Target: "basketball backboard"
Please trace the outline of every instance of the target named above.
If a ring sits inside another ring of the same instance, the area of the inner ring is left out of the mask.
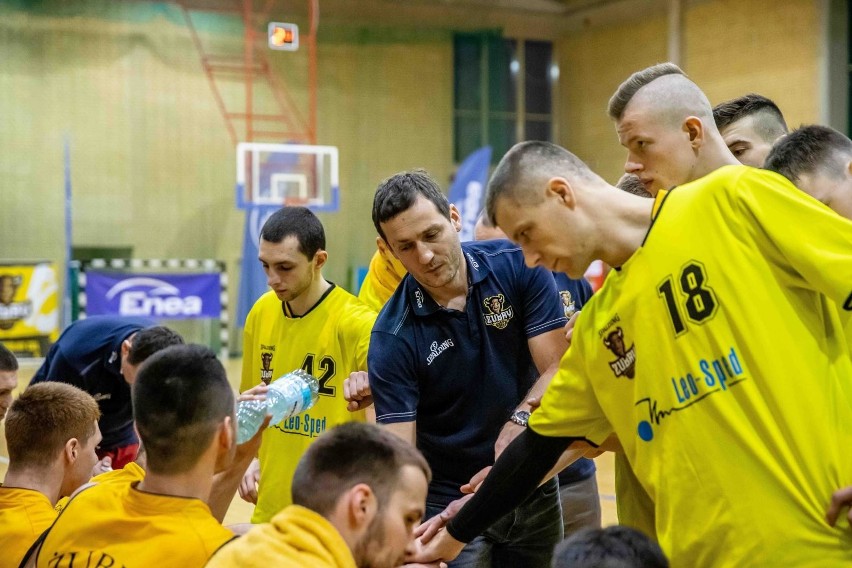
[[[260,206],[302,205],[318,212],[330,212],[339,210],[339,162],[337,147],[295,144],[239,143],[237,147],[236,200],[238,208],[245,209]]]

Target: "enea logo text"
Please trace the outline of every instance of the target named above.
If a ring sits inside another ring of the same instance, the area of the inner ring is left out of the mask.
[[[181,296],[180,290],[172,284],[158,279],[147,277],[139,277],[124,280],[113,286],[106,294],[106,299],[111,303],[118,296],[119,314],[123,316],[152,316],[163,317],[196,316],[202,313],[202,299],[198,296],[191,295]]]

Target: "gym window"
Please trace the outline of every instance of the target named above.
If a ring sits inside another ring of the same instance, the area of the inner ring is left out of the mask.
[[[504,38],[495,33],[455,34],[454,39],[454,160],[459,163],[470,153],[487,144],[493,147],[493,161],[497,162],[514,143],[524,140],[553,140],[552,96],[554,83],[558,77],[552,58],[553,50],[551,42]]]

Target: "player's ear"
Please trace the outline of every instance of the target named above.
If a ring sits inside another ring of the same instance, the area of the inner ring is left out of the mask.
[[[359,483],[351,488],[345,495],[347,512],[351,526],[354,530],[364,529],[370,525],[377,512],[377,500],[375,495],[370,486],[364,483]]]
[[[574,188],[566,178],[560,177],[552,177],[547,183],[545,193],[546,197],[557,198],[562,203],[573,209],[576,202],[576,197]]]
[[[461,217],[460,213],[454,204],[450,204],[449,208],[450,210],[450,220],[456,232],[461,231]]]
[[[315,253],[314,260],[316,269],[322,268],[327,261],[328,256],[327,251],[323,250],[319,250]]]
[[[132,336],[122,341],[121,346],[121,357],[126,359],[132,346]]]
[[[64,461],[69,465],[73,464],[75,462],[80,451],[80,444],[78,438],[70,438],[65,444],[63,454]]]
[[[231,416],[226,416],[223,421],[220,427],[219,438],[219,444],[221,448],[226,450],[231,448],[236,443],[235,432],[235,422]]]
[[[683,129],[687,134],[691,145],[695,149],[703,145],[705,137],[705,132],[702,120],[694,116],[688,116],[683,123]]]
[[[376,238],[376,245],[378,250],[383,254],[387,254],[389,252],[389,247],[382,237],[378,236]]]

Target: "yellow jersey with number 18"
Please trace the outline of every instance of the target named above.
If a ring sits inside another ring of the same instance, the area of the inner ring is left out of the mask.
[[[259,453],[261,475],[258,490],[258,500],[252,519],[254,523],[266,522],[291,503],[291,482],[297,463],[314,438],[329,428],[350,421],[365,421],[365,411],[349,412],[343,391],[343,382],[352,371],[366,370],[366,359],[370,336],[376,314],[347,291],[333,285],[315,306],[300,318],[293,315],[286,303],[282,303],[273,292],[267,292],[256,302],[248,316],[244,332],[244,348],[241,387],[241,392],[263,382],[270,382],[293,370],[301,368],[314,375],[319,381],[319,399],[311,409],[271,427],[265,432]]]
[[[706,567],[809,566],[832,567],[852,564],[852,533],[846,520],[830,528],[824,518],[833,491],[852,484],[852,364],[836,305],[852,310],[852,223],[805,195],[779,174],[741,166],[728,166],[657,197],[660,207],[643,244],[586,305],[574,331],[573,342],[529,426],[542,435],[582,437],[599,444],[615,429],[634,472],[654,503],[658,539],[674,566]]]

